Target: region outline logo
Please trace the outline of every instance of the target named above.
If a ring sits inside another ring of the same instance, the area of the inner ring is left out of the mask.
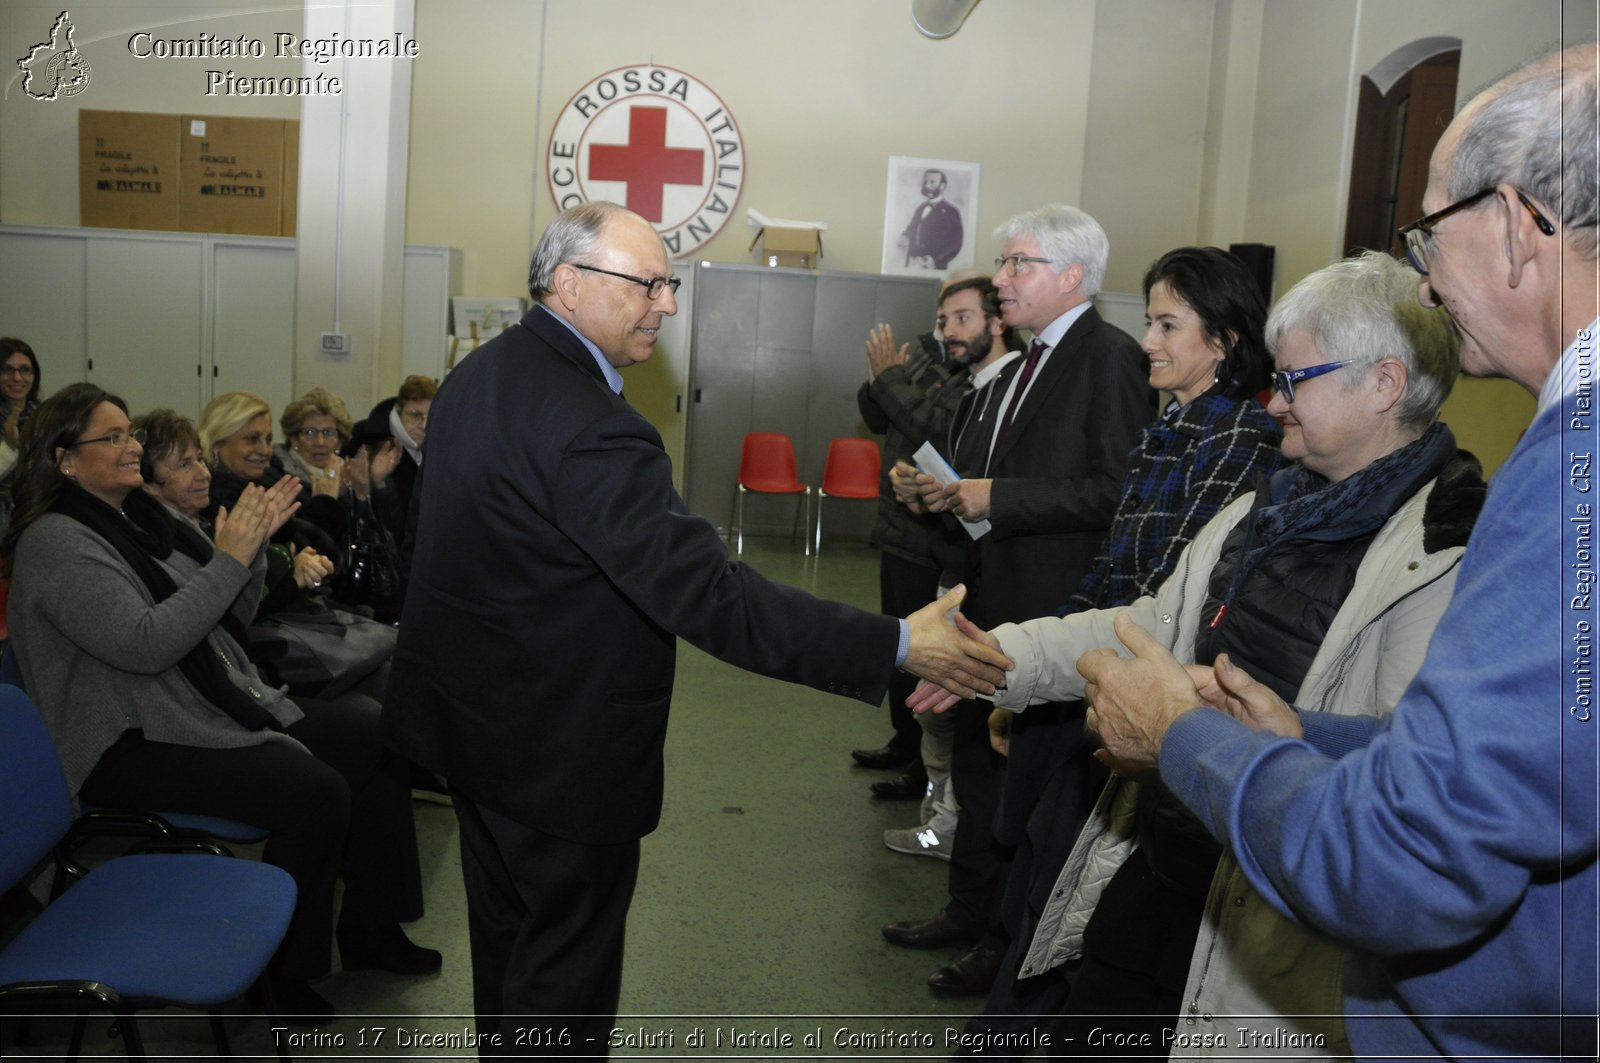
[[[29,98],[49,102],[80,94],[89,86],[91,76],[89,64],[74,43],[75,27],[68,10],[63,10],[52,25],[48,39],[29,48],[28,52],[17,60],[17,66],[22,72],[22,90]],[[43,91],[34,91],[33,84],[36,78],[44,85]]]
[[[685,258],[720,232],[732,215],[742,192],[746,169],[743,135],[724,101],[704,83],[681,70],[650,63],[616,68],[591,79],[566,102],[553,126],[546,152],[546,173],[552,197],[561,211],[589,201],[608,200],[623,204],[652,223],[673,259]]]

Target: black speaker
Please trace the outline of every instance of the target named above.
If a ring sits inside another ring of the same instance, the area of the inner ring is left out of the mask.
[[[1256,243],[1237,243],[1229,245],[1228,250],[1242,261],[1255,279],[1266,302],[1270,306],[1272,299],[1275,259],[1275,246]]]

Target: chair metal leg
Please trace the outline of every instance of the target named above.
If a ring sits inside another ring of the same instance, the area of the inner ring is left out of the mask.
[[[87,1015],[81,1012],[75,1015],[69,1041],[67,1059],[72,1063],[76,1063],[81,1053],[83,1038],[87,1022]]]
[[[735,541],[735,553],[742,556],[743,540],[742,536],[743,522],[743,512],[746,490],[741,483],[737,489],[733,533]]]
[[[146,1052],[133,1013],[119,1012],[115,1020],[115,1029],[123,1039],[125,1056],[130,1060],[146,1060]]]
[[[811,520],[810,502],[811,498],[811,490],[808,486],[802,493],[802,506],[801,510],[804,529],[802,533],[803,555],[809,557],[811,553],[811,538],[809,531]],[[820,504],[818,514],[820,518]]]
[[[209,1014],[211,1028],[218,1055],[222,1057],[231,1057],[231,1050],[222,1017],[218,1012],[212,1010]]]

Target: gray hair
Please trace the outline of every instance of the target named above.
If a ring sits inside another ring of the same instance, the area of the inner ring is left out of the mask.
[[[1080,292],[1086,297],[1096,294],[1102,285],[1109,256],[1109,240],[1104,230],[1094,218],[1078,208],[1062,204],[1050,204],[1014,216],[995,229],[994,238],[1002,242],[1016,238],[1034,238],[1046,255],[1062,267],[1075,263],[1084,269]]]
[[[602,232],[607,221],[614,216],[626,212],[625,208],[611,202],[593,201],[572,207],[559,214],[544,231],[533,253],[529,274],[529,291],[534,300],[540,300],[554,291],[554,272],[559,265],[592,256],[600,249]]]
[[[1591,260],[1596,257],[1596,226],[1600,209],[1597,197],[1597,78],[1594,44],[1549,55],[1524,67],[1488,90],[1485,101],[1467,116],[1449,167],[1448,194],[1452,202],[1505,182],[1533,196],[1553,209],[1576,250]]]
[[[1303,331],[1320,354],[1329,361],[1348,360],[1351,364],[1340,374],[1346,391],[1358,387],[1368,368],[1389,357],[1404,363],[1408,377],[1406,392],[1395,410],[1400,423],[1421,431],[1433,424],[1459,373],[1459,339],[1443,307],[1425,307],[1418,301],[1416,272],[1386,253],[1370,251],[1325,267],[1301,280],[1278,301],[1269,315],[1265,335],[1269,350],[1276,354],[1282,340],[1290,331]]]

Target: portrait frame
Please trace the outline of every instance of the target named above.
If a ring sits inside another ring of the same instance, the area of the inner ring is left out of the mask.
[[[916,276],[942,276],[954,270],[972,267],[975,260],[977,207],[979,200],[980,164],[976,162],[892,155],[888,159],[883,248],[881,271],[885,274]],[[942,193],[930,202],[953,206],[960,231],[959,249],[946,260],[943,256],[954,241],[948,240],[952,217],[948,208],[940,207],[938,216],[918,225],[918,213],[929,200],[924,194],[924,178],[935,172],[944,176]],[[922,230],[922,239],[939,248],[938,256],[912,254],[911,235],[914,228]]]

